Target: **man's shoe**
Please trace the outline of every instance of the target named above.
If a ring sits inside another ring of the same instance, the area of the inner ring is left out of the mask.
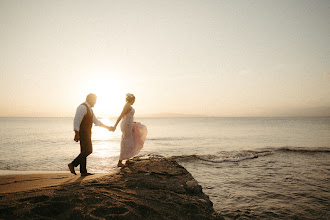
[[[72,163],[68,164],[69,169],[72,174],[77,175],[74,169],[74,167]]]
[[[88,176],[93,175],[95,174],[89,173],[81,173],[81,176]]]

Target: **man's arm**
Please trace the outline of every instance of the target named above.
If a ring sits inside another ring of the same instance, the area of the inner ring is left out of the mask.
[[[108,129],[110,131],[114,131],[114,128],[109,126],[107,126],[102,123],[98,126]]]
[[[95,114],[93,112],[93,123],[97,126],[98,126],[108,129],[110,131],[114,131],[113,127],[109,127],[109,126],[103,124],[100,120],[96,118]]]
[[[74,141],[78,142],[80,140],[79,131],[76,131],[75,129],[75,134]]]
[[[77,108],[74,120],[74,129],[75,135],[74,139],[77,143],[80,139],[79,135],[80,125],[81,123],[85,114],[87,113],[87,110],[85,106],[81,105]]]

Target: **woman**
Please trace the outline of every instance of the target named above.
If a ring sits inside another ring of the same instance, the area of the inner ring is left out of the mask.
[[[128,159],[138,154],[142,148],[147,134],[147,127],[139,123],[134,122],[134,115],[135,111],[132,106],[135,101],[135,95],[128,93],[126,96],[126,103],[123,109],[121,114],[118,118],[114,126],[114,130],[122,118],[121,127],[122,135],[121,144],[121,148],[119,160],[117,166],[122,167],[132,162]],[[126,160],[125,165],[121,161]]]

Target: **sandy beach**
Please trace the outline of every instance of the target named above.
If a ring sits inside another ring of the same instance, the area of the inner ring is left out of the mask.
[[[101,173],[95,174],[90,176],[82,177],[79,175],[73,175],[69,172],[65,173],[61,173],[37,174],[12,175],[8,175],[0,176],[0,193],[11,193],[16,192],[33,190],[46,187],[58,186],[59,185],[74,183],[79,183],[90,180],[98,178],[110,174]]]
[[[150,159],[137,160],[131,165],[111,174],[96,174],[92,176],[83,177],[79,175],[75,176],[68,173],[38,174],[24,175],[9,175],[0,177],[0,219],[7,219],[121,219],[223,219],[213,210],[213,205],[208,196],[203,193],[201,187],[187,170],[174,161],[163,158],[148,158]]]

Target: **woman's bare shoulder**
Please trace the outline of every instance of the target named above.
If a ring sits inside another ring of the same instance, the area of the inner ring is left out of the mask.
[[[126,103],[124,106],[123,111],[126,113],[131,110],[132,107],[131,106],[129,103]]]

